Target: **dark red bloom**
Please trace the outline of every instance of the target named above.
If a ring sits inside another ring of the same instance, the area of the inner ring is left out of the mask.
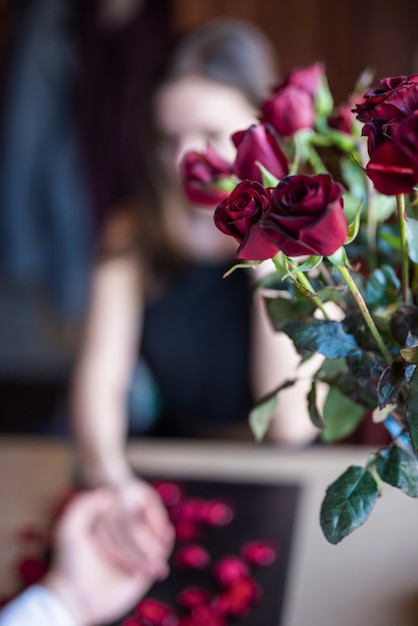
[[[271,202],[263,217],[261,226],[263,233],[269,237],[274,245],[288,256],[293,257],[305,255],[330,256],[345,243],[348,232],[348,224],[343,209],[343,188],[341,184],[333,181],[327,173],[313,176],[305,175],[290,176],[282,180],[272,192]]]
[[[232,135],[232,139],[236,147],[237,151],[234,167],[236,175],[241,179],[248,179],[262,183],[263,179],[261,171],[257,163],[259,163],[263,166],[274,176],[278,179],[280,179],[287,175],[289,170],[287,158],[284,153],[279,144],[275,134],[270,126],[266,124],[260,123],[261,124],[251,126],[246,130],[236,132]]]
[[[291,72],[285,81],[274,90],[272,97],[263,103],[261,107],[262,121],[271,124],[276,131],[284,137],[290,136],[300,129],[307,128],[313,128],[315,119],[315,99],[324,77],[324,66],[319,62],[305,68],[297,68]]]
[[[210,562],[210,556],[206,549],[199,545],[195,544],[192,544],[185,546],[178,549],[175,555],[175,562],[180,566],[189,569],[202,569],[208,566]]]
[[[260,541],[252,541],[244,544],[241,549],[240,552],[243,558],[252,566],[267,566],[272,564],[277,559],[277,547],[270,542]]]
[[[187,152],[181,163],[180,169],[184,190],[187,197],[190,202],[200,205],[214,206],[229,194],[230,186],[226,188],[222,185],[222,181],[231,177],[233,173],[233,166],[217,154],[212,146],[208,145],[206,153],[202,153],[194,151]]]
[[[250,573],[247,565],[240,557],[233,555],[228,555],[219,559],[214,566],[212,572],[218,584],[222,587],[227,587],[240,578],[247,578]]]
[[[385,78],[381,80],[378,88],[371,88],[364,94],[363,101],[356,105],[354,111],[360,121],[367,122],[371,120],[382,119],[386,121],[408,117],[412,113],[418,109],[418,74],[394,77]]]
[[[418,182],[418,110],[406,118],[387,123],[377,120],[366,123],[362,133],[368,137],[368,150],[370,158],[365,170],[378,191],[386,195],[409,193]]]
[[[215,211],[214,220],[217,227],[224,233],[233,237],[239,244],[236,255],[238,259],[251,260],[264,260],[272,257],[278,252],[278,248],[272,241],[260,228],[260,224],[270,205],[271,192],[258,183],[246,180],[239,183],[229,196],[218,205]]]

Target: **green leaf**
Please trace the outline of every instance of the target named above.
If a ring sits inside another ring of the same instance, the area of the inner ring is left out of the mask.
[[[383,408],[388,404],[396,404],[402,387],[405,381],[405,369],[403,363],[399,360],[395,359],[392,363],[385,368],[379,379],[377,386],[377,395],[379,408]]]
[[[332,544],[336,544],[364,523],[371,513],[378,497],[378,487],[376,481],[366,469],[358,466],[350,466],[337,480],[328,487],[325,497],[321,506],[320,523],[322,530],[327,540]]]
[[[399,351],[402,357],[407,363],[412,364],[417,364],[418,362],[418,347],[413,347],[409,348],[403,348]]]
[[[406,228],[406,235],[408,246],[408,254],[410,258],[414,263],[418,263],[418,220],[409,217],[405,220]]]
[[[323,419],[325,426],[320,434],[322,440],[329,443],[337,441],[351,434],[356,428],[360,422],[364,414],[364,408],[353,402],[334,387],[330,387],[323,409]]]
[[[278,402],[277,394],[275,393],[270,395],[255,407],[251,410],[249,417],[249,424],[256,441],[261,441],[264,437],[268,430]]]
[[[313,425],[320,429],[322,429],[325,425],[321,414],[317,406],[317,397],[316,388],[317,386],[315,380],[312,383],[311,389],[308,394],[307,398],[308,404],[308,409],[311,421],[312,421]]]
[[[409,391],[406,406],[406,414],[408,427],[411,439],[415,452],[418,452],[418,370],[416,367],[409,381]]]
[[[418,497],[418,464],[417,459],[413,457],[397,445],[391,448],[380,450],[378,458],[375,464],[377,472],[383,481],[401,490],[408,495],[412,497]]]
[[[372,307],[380,307],[389,304],[398,300],[401,284],[393,268],[388,265],[383,265],[374,271],[367,282],[364,295],[367,304]]]
[[[298,352],[302,355],[316,351],[329,359],[333,359],[347,356],[351,350],[356,347],[356,342],[354,336],[345,332],[340,322],[325,320],[320,320],[309,318],[305,319],[300,318],[284,325],[283,330],[293,341]]]
[[[315,310],[316,306],[312,299],[304,297],[304,299],[280,297],[271,297],[265,296],[264,300],[269,318],[275,331],[282,331],[285,325],[303,316],[312,315]]]

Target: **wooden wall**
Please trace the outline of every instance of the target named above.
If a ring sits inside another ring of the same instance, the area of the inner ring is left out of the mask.
[[[189,28],[216,16],[231,15],[252,21],[260,26],[272,39],[279,54],[282,75],[297,65],[305,65],[320,59],[326,63],[328,79],[336,101],[342,101],[366,65],[374,68],[376,80],[386,76],[418,72],[418,33],[417,29],[418,7],[417,0],[221,0],[171,0],[173,28],[178,31]]]

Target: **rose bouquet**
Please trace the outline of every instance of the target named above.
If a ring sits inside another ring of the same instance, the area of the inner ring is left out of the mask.
[[[418,308],[415,298],[418,276],[418,194],[418,75],[382,79],[378,88],[369,88],[370,78],[365,71],[345,104],[335,108],[322,63],[294,70],[261,106],[258,123],[231,136],[237,152],[234,163],[224,161],[210,145],[205,153],[188,152],[181,167],[185,191],[191,201],[214,207],[215,226],[237,241],[237,264],[232,269],[256,266],[271,259],[274,269],[259,282],[273,329],[288,334],[303,361],[320,352],[323,363],[313,376],[307,400],[310,417],[324,441],[333,442],[350,434],[367,415],[385,424],[391,436],[390,444],[370,455],[363,467],[351,466],[329,487],[322,502],[320,520],[324,534],[331,543],[337,543],[367,520],[385,482],[413,497],[418,497]],[[281,389],[295,383],[292,379],[277,387],[254,408],[249,419],[256,437],[261,439],[266,432]],[[324,382],[329,388],[323,407],[317,401],[317,387]]]

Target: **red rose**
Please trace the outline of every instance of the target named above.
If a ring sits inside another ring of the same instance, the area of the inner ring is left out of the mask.
[[[266,190],[260,183],[246,180],[239,183],[229,196],[220,203],[215,210],[214,219],[216,226],[224,233],[233,237],[240,244],[236,255],[238,259],[249,260],[264,260],[272,257],[278,252],[278,248],[263,232],[260,228],[260,223],[270,204],[270,190]]]
[[[418,74],[407,76],[402,76],[391,78],[385,78],[380,81],[380,87],[370,89],[364,94],[363,101],[356,106],[354,111],[360,121],[365,122],[372,120],[381,119],[388,121],[394,118],[405,118],[418,109]]]
[[[298,68],[292,71],[282,84],[274,90],[273,97],[265,102],[261,107],[262,121],[270,123],[277,132],[284,137],[288,137],[303,128],[313,128],[315,119],[315,99],[324,77],[324,66],[320,63],[316,63],[306,68]]]
[[[347,220],[343,210],[343,188],[341,184],[333,181],[327,173],[313,176],[305,175],[290,176],[282,180],[272,192],[271,203],[262,220],[261,228],[276,246],[288,256],[292,257],[307,255],[329,256],[344,244],[348,231]]]
[[[278,133],[284,137],[291,136],[297,131],[303,128],[312,128],[314,124],[315,114],[313,101],[309,93],[296,86],[289,85],[276,91],[272,99],[265,102],[261,108],[262,120],[272,125]]]
[[[222,183],[227,179],[231,177],[233,173],[233,165],[218,155],[212,146],[208,145],[206,153],[201,153],[194,151],[188,151],[182,161],[180,168],[181,176],[185,193],[189,201],[201,205],[206,205],[211,206],[215,205],[228,195],[230,187],[225,187]]]
[[[237,150],[237,153],[234,167],[236,175],[241,179],[248,179],[262,183],[263,180],[260,168],[258,167],[257,162],[264,166],[270,173],[278,179],[282,178],[288,174],[288,163],[287,158],[281,148],[272,129],[267,125],[261,123],[259,124],[250,126],[247,130],[239,131],[233,134],[232,139]]]
[[[418,110],[407,118],[389,123],[384,123],[380,120],[368,122],[363,129],[363,135],[368,136],[368,149],[370,160],[366,167],[366,172],[379,192],[386,195],[393,195],[411,192],[418,179]]]

